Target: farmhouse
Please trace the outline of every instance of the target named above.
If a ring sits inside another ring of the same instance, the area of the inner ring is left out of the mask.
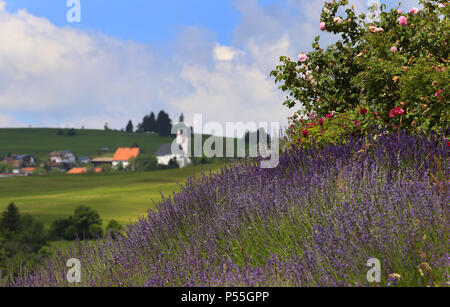
[[[129,166],[129,161],[130,159],[138,157],[140,153],[140,149],[136,147],[133,148],[118,148],[114,155],[112,164],[114,168],[115,167],[122,163],[123,167],[125,168]]]
[[[72,152],[68,151],[56,151],[49,154],[49,160],[51,163],[58,164],[72,164],[76,163],[76,157]]]
[[[172,151],[172,144],[163,144],[158,150],[155,155],[158,161],[158,164],[163,165],[168,165],[171,160],[175,159],[180,167],[181,168],[185,167],[191,163],[189,156],[189,139],[183,129],[179,129],[177,134],[176,143],[178,145],[179,151],[177,154]]]
[[[34,165],[35,163],[35,158],[30,155],[24,154],[22,155],[10,155],[4,159],[4,163],[5,162],[13,167],[17,168],[22,167],[30,167]]]

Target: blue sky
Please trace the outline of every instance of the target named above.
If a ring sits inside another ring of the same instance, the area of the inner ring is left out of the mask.
[[[148,113],[166,110],[174,120],[183,112],[190,123],[195,113],[202,113],[204,121],[235,122],[287,122],[286,118],[293,112],[282,106],[283,96],[268,73],[277,66],[280,55],[295,57],[301,52],[310,50],[314,37],[321,34],[321,43],[324,47],[335,39],[332,34],[320,32],[319,26],[323,0],[128,0],[81,0],[81,23],[68,23],[66,19],[67,8],[65,0],[0,0],[0,127],[32,126],[37,127],[71,127],[102,128],[106,121],[112,128],[122,129],[130,119],[136,124]],[[367,0],[349,0],[360,11],[367,11]],[[416,0],[403,0],[405,10],[418,5]],[[397,1],[386,1],[389,7],[393,7]]]
[[[169,1],[141,0],[120,1],[116,0],[81,0],[82,12],[82,23],[69,24],[76,28],[88,31],[100,31],[104,34],[127,40],[132,40],[145,43],[159,44],[175,38],[178,32],[187,26],[191,26],[208,28],[216,33],[218,41],[223,44],[228,44],[232,31],[239,24],[240,14],[233,5],[233,0],[173,0]],[[11,13],[23,8],[34,15],[47,18],[54,24],[61,27],[69,25],[66,19],[67,6],[65,0],[6,0],[6,9]]]

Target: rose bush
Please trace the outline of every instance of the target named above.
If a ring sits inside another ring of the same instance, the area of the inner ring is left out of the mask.
[[[288,57],[280,57],[281,63],[271,74],[280,85],[280,89],[288,94],[285,105],[290,108],[301,106],[295,116],[291,118],[291,126],[288,132],[288,139],[294,143],[308,143],[313,139],[333,142],[344,139],[354,132],[346,121],[358,120],[360,109],[367,109],[369,114],[377,113],[374,122],[359,125],[357,133],[367,134],[374,127],[384,126],[388,131],[407,130],[411,132],[423,131],[427,132],[444,130],[448,127],[450,115],[449,97],[450,85],[448,68],[449,60],[449,48],[448,43],[450,6],[444,4],[448,1],[421,0],[422,9],[412,8],[408,13],[397,9],[386,11],[386,5],[379,6],[370,22],[365,14],[356,15],[354,8],[349,8],[347,0],[325,2],[318,29],[340,35],[340,39],[325,50],[320,47],[318,36],[312,46],[314,51],[300,54],[298,61],[293,61]],[[334,120],[329,122],[325,121],[326,130],[319,129],[316,121],[328,114],[334,114]],[[337,16],[339,9],[344,9],[346,16]],[[319,119],[304,116],[313,114]],[[300,118],[304,120],[305,126],[301,123]]]

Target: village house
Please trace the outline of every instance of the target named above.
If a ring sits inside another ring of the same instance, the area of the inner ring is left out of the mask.
[[[21,154],[23,155],[11,155],[7,156],[4,160],[4,162],[15,168],[26,167],[30,167],[35,165],[35,160],[33,156],[25,154]]]
[[[176,143],[178,146],[180,152],[176,153],[172,152],[172,144],[163,144],[158,150],[155,155],[159,165],[169,165],[170,160],[176,160],[181,169],[189,165],[191,162],[190,157],[189,159],[190,153],[189,139],[187,136],[185,130],[179,129],[177,134]]]
[[[132,148],[118,148],[113,158],[113,164],[112,162],[113,167],[116,167],[121,163],[123,166],[125,168],[129,166],[129,161],[130,159],[138,157],[140,153],[140,149],[136,147]]]
[[[56,151],[49,154],[49,159],[50,163],[55,164],[75,164],[76,162],[76,157],[72,152],[68,151]]]
[[[89,164],[91,161],[89,157],[80,157],[79,159],[79,163],[82,164]]]

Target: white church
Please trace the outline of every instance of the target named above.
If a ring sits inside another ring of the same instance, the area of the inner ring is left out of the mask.
[[[159,165],[169,165],[170,160],[175,159],[180,167],[183,168],[191,164],[190,153],[190,143],[188,135],[188,131],[190,131],[190,127],[185,126],[182,128],[178,129],[176,140],[173,144],[163,144],[155,154]],[[172,146],[178,146],[177,151],[173,150]]]

